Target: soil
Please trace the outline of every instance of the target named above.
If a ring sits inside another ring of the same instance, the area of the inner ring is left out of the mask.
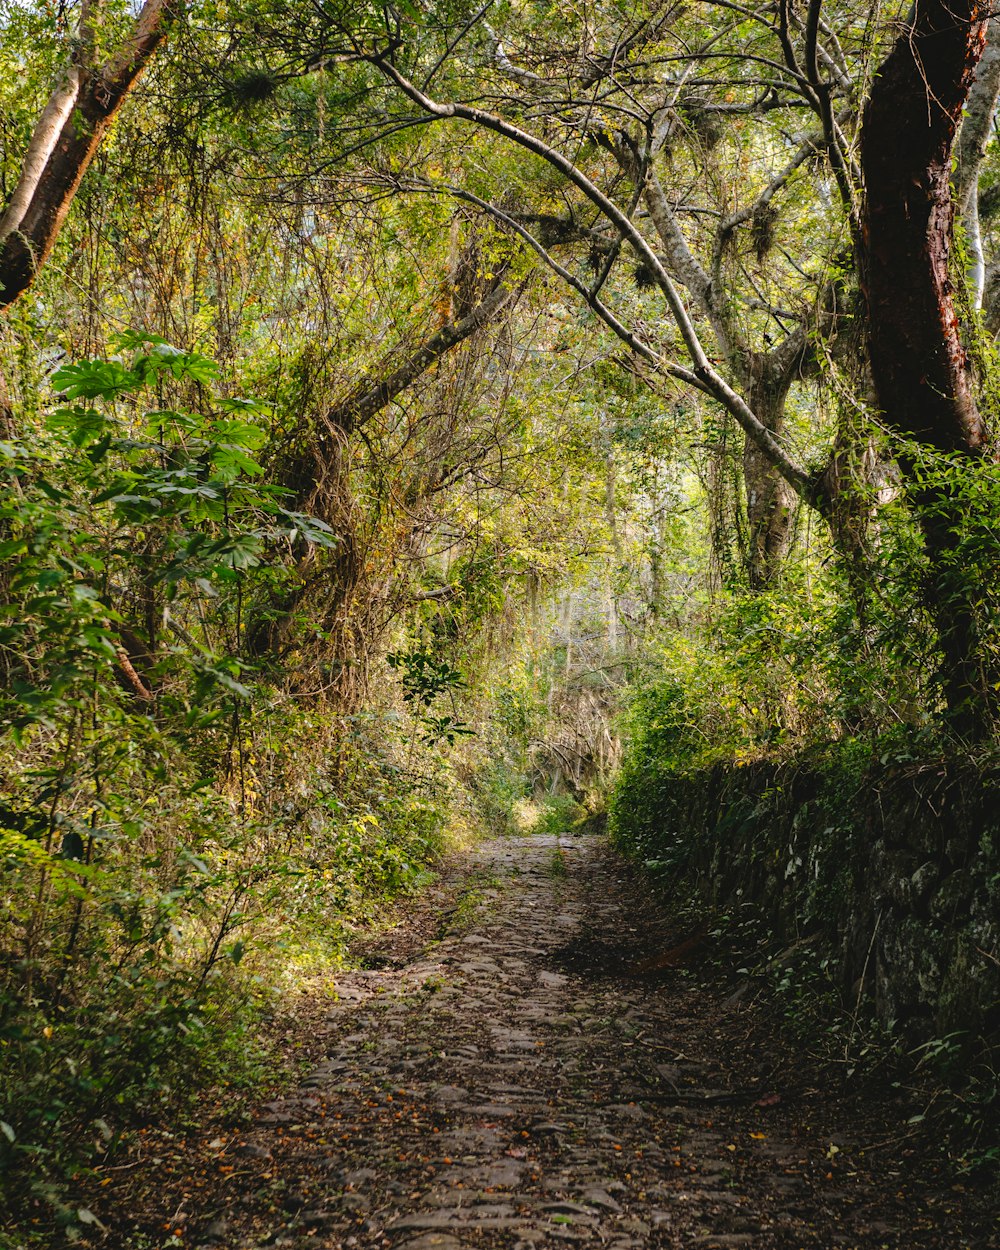
[[[397,927],[361,952],[364,968],[337,976],[337,1001],[315,1002],[299,1024],[317,1061],[299,1087],[257,1109],[251,1123],[226,1129],[216,1120],[104,1177],[88,1204],[105,1225],[105,1245],[144,1247],[387,1247],[393,1250],[541,1250],[573,1243],[616,1250],[714,1247],[981,1250],[1000,1246],[1000,1225],[988,1194],[948,1172],[942,1155],[914,1138],[905,1110],[886,1093],[877,1098],[796,1051],[765,1008],[696,974],[701,934],[678,931],[638,876],[597,837],[534,837],[490,842],[454,861],[441,884],[412,905]]]

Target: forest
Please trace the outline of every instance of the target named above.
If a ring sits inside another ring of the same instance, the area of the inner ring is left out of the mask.
[[[51,1246],[543,1246],[987,1247],[999,1244],[1000,1074],[1000,18],[977,0],[245,0],[0,0],[0,1248]],[[340,1097],[345,1143],[322,1184],[306,1148]],[[478,1221],[432,1196],[454,1157],[468,1174],[446,1182],[494,1203]],[[574,1101],[637,1113],[583,1132]],[[381,1112],[409,1089],[409,1137]],[[507,1115],[527,1127],[483,1155]],[[565,1091],[533,1106],[531,1083]]]

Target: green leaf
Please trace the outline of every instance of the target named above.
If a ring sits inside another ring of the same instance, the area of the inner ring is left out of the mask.
[[[300,536],[306,541],[318,546],[329,548],[337,546],[341,540],[334,530],[326,523],[320,519],[303,513],[277,508],[274,513],[286,523],[281,528],[291,542]]]
[[[199,415],[175,410],[154,410],[146,413],[147,430],[152,436],[159,437],[171,430],[178,430],[186,432],[193,432],[202,428],[203,420]]]
[[[111,341],[115,347],[124,350],[140,350],[150,344],[165,344],[166,340],[160,336],[146,331],[132,330],[126,330],[112,336]]]
[[[186,376],[195,381],[206,383],[213,381],[217,378],[219,370],[215,361],[195,353],[191,353],[185,360],[184,371]]]
[[[268,406],[253,398],[230,397],[219,401],[220,411],[234,413],[254,413],[264,415],[271,411]]]
[[[224,671],[217,668],[210,668],[206,670],[217,683],[242,698],[249,700],[252,696],[251,690]]]
[[[257,449],[263,446],[267,438],[267,431],[260,426],[247,421],[218,419],[213,424],[213,430],[221,444],[235,444],[243,448]]]
[[[56,409],[47,416],[46,425],[49,430],[67,434],[72,444],[79,449],[101,440],[106,434],[109,420],[105,415],[92,408],[76,407]]]
[[[51,382],[54,390],[64,392],[69,399],[81,397],[113,399],[121,394],[138,388],[142,383],[141,376],[114,360],[90,360],[63,366],[53,375]]]
[[[239,447],[231,445],[220,445],[214,450],[212,458],[213,466],[223,479],[230,482],[239,477],[241,473],[253,477],[261,475],[263,471],[263,467]]]

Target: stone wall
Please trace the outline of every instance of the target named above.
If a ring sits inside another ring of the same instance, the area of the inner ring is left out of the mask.
[[[870,757],[835,748],[785,762],[766,761],[683,769],[625,769],[610,820],[617,839],[645,859],[696,883],[701,892],[722,908],[746,901],[761,909],[775,938],[789,945],[807,936],[825,948],[851,1005],[861,997],[873,1005],[878,1018],[913,1043],[962,1030],[969,1040],[1000,1037],[1000,770],[985,774],[958,760],[870,762]]]

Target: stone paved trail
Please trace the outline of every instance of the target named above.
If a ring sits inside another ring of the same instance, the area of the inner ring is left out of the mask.
[[[650,920],[636,907],[634,879],[599,839],[538,837],[493,843],[472,854],[473,891],[418,954],[338,978],[341,999],[330,1012],[328,1056],[292,1095],[267,1105],[250,1128],[214,1143],[218,1174],[187,1216],[183,1245],[391,1248],[395,1250],[530,1250],[574,1244],[620,1250],[636,1247],[943,1247],[996,1247],[996,1229],[947,1178],[929,1180],[904,1158],[905,1124],[869,1121],[827,1094],[747,1010],[714,998],[683,973],[635,976],[635,964],[650,954]]]

